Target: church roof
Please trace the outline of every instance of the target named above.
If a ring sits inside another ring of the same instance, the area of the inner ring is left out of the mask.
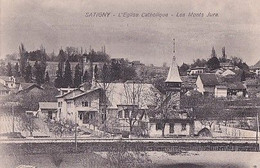
[[[180,77],[178,67],[176,63],[176,59],[174,55],[171,66],[169,70],[167,78],[165,82],[182,82],[181,78]]]

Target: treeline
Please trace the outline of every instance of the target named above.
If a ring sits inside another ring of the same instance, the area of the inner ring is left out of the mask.
[[[241,58],[235,57],[227,58],[227,53],[226,55],[225,47],[222,48],[222,55],[219,57],[218,58],[215,50],[213,46],[211,54],[210,59],[206,60],[204,59],[199,59],[193,60],[193,63],[189,65],[190,64],[183,63],[179,68],[181,75],[187,75],[187,70],[191,68],[200,67],[205,67],[209,69],[210,71],[213,70],[220,68],[220,63],[231,63],[235,66],[239,67],[242,70],[246,72],[249,72],[249,67]]]
[[[137,78],[137,74],[134,68],[130,64],[127,60],[123,59],[119,60],[112,60],[114,59],[103,62],[104,64],[100,67],[96,66],[98,65],[93,65],[93,62],[90,62],[90,66],[89,68],[84,70],[84,66],[83,68],[79,62],[75,67],[75,69],[74,76],[72,76],[71,66],[69,60],[64,61],[66,62],[61,61],[59,62],[58,69],[56,73],[56,78],[54,82],[55,83],[55,87],[59,88],[64,87],[79,87],[80,84],[85,83],[90,86],[93,80],[95,80],[95,82],[107,83],[114,82],[124,82],[128,80],[136,80]]]

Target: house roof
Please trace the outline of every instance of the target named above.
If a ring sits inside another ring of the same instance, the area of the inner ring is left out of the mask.
[[[72,100],[83,96],[89,94],[93,92],[101,89],[102,88],[93,88],[95,89],[88,90],[80,94],[74,96],[66,99],[67,100]]]
[[[110,107],[116,107],[119,105],[131,105],[133,104],[132,100],[133,94],[133,89],[134,89],[136,100],[135,104],[139,103],[140,108],[147,108],[147,106],[155,104],[154,103],[154,101],[155,97],[161,93],[151,84],[136,83],[134,84],[130,82],[126,82],[124,83],[111,83],[108,88],[107,91],[108,102]]]
[[[219,84],[216,74],[208,73],[203,73],[205,74],[200,74],[199,77],[200,77],[202,82],[204,86],[215,86]]]
[[[228,88],[229,89],[235,89],[238,90],[236,89],[242,90],[247,88],[242,84],[244,83],[240,82],[234,82],[232,83],[226,83],[226,85]]]
[[[38,84],[32,83],[20,83],[20,86],[22,89],[23,90],[27,89],[34,86],[42,89]]]
[[[8,91],[10,89],[1,83],[0,84],[0,90],[3,91]]]
[[[3,79],[5,81],[12,81],[10,76],[0,76],[0,79]]]
[[[39,102],[39,109],[56,109],[57,107],[57,102]]]
[[[66,96],[70,94],[71,93],[76,92],[74,91],[79,91],[83,93],[84,91],[79,88],[77,88],[75,89],[70,91],[62,95],[57,95],[56,98],[61,98]]]

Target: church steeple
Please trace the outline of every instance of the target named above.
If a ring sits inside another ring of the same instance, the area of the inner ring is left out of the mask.
[[[167,78],[165,82],[167,83],[168,82],[182,82],[181,78],[180,77],[178,67],[176,63],[176,59],[174,55],[173,57],[171,67],[170,67]]]
[[[180,97],[181,87],[182,81],[180,77],[178,67],[176,63],[175,52],[175,38],[173,41],[174,46],[173,53],[173,58],[171,66],[169,70],[167,78],[165,82],[166,84],[166,97],[170,97],[169,102],[168,102],[170,106],[173,109],[180,109]]]
[[[173,56],[172,63],[170,67],[166,81],[165,80],[166,86],[166,91],[172,91],[177,90],[178,92],[181,88],[181,85],[182,81],[180,77],[178,67],[176,62],[175,51],[175,39],[173,39]]]

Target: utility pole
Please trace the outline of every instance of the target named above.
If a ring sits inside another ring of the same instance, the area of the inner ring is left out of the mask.
[[[75,113],[75,149],[77,152],[77,110]]]
[[[258,136],[259,132],[259,113],[257,109],[256,122],[257,122],[256,126],[257,124],[256,135],[256,144],[260,145],[259,144],[258,140],[259,138],[258,139],[259,134]],[[259,147],[259,146],[258,145],[258,147]],[[259,150],[259,149],[258,148],[258,150]]]
[[[15,121],[14,110],[14,105],[13,104],[11,105],[12,111],[12,131],[14,134],[14,121],[15,123],[14,119]]]

